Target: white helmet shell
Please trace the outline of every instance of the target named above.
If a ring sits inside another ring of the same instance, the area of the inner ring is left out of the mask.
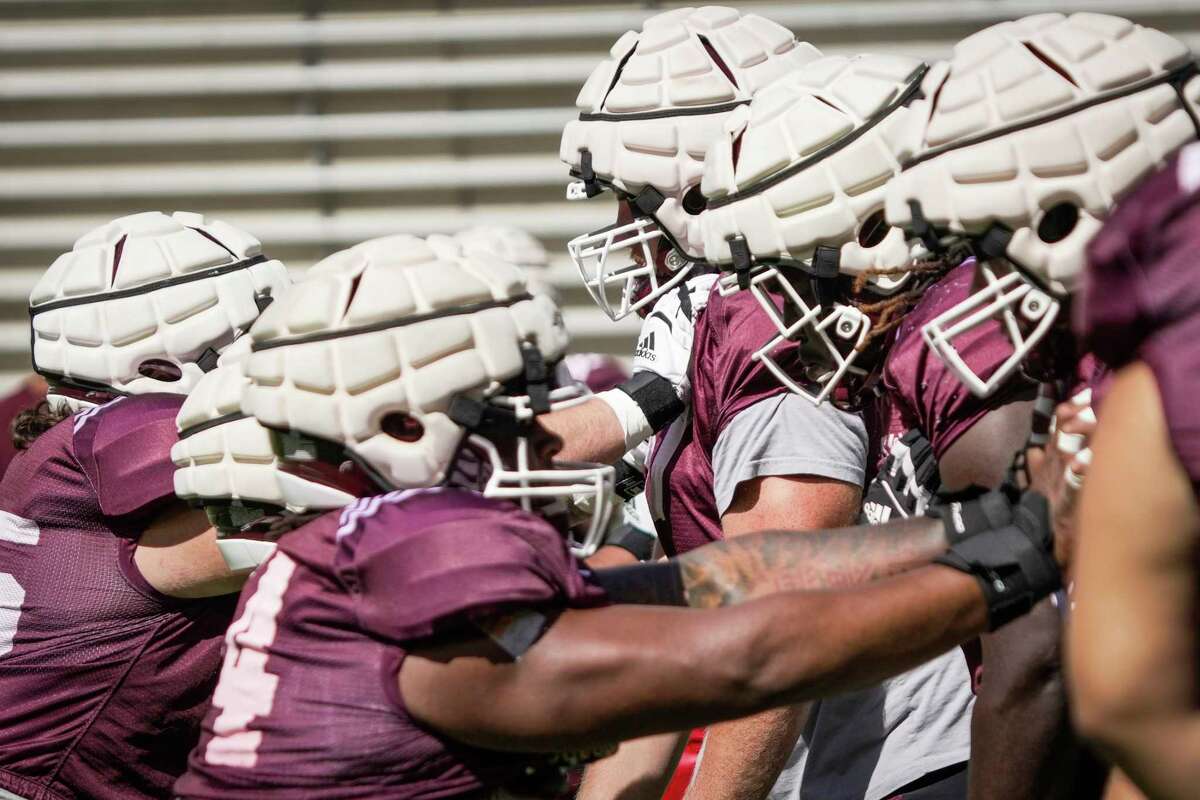
[[[640,206],[641,215],[629,230],[602,229],[577,238],[568,245],[571,254],[599,305],[615,319],[636,311],[626,294],[618,304],[595,295],[610,281],[633,280],[627,261],[609,260],[610,254],[641,246],[665,234],[675,249],[691,260],[702,255],[695,215],[699,209],[684,202],[690,191],[698,197],[705,153],[730,112],[747,103],[756,92],[788,72],[820,56],[818,49],[797,40],[789,30],[759,16],[720,6],[674,9],[646,19],[640,32],[627,31],[613,47],[608,58],[591,75],[575,101],[581,115],[565,127],[559,156],[584,183],[572,186],[567,196],[579,200],[610,188],[630,199],[649,189],[654,202]],[[640,309],[685,278],[687,271],[682,262],[661,288],[655,280],[651,296],[639,299]]]
[[[1087,246],[1112,206],[1179,148],[1200,135],[1200,84],[1195,63],[1184,44],[1166,34],[1117,17],[1089,13],[1037,15],[988,27],[959,43],[948,66],[927,76],[919,121],[909,138],[903,171],[887,189],[887,220],[924,239],[931,249],[968,238],[980,256],[985,286],[923,328],[926,341],[975,395],[989,395],[1005,382],[1051,331],[1063,298],[1079,287]],[[957,336],[998,316],[1013,345],[1013,354],[988,376],[976,375],[955,347]]]
[[[500,462],[494,446],[453,419],[451,404],[461,397],[479,403],[506,403],[519,415],[527,412],[527,397],[504,395],[503,383],[526,374],[530,346],[548,362],[560,360],[569,342],[558,308],[546,297],[528,295],[520,269],[477,253],[462,256],[436,250],[418,237],[399,235],[369,241],[326,258],[285,299],[268,309],[251,331],[255,347],[245,366],[250,381],[241,408],[271,430],[297,433],[336,446],[369,473],[381,490],[431,487],[447,480],[466,438],[492,458],[492,471],[484,495],[522,499],[610,489],[612,470],[608,467],[574,470],[531,470],[523,460],[514,469]],[[388,426],[396,417],[416,422],[401,436]],[[565,398],[551,391],[551,403]],[[568,391],[572,401],[585,397]]]
[[[30,294],[34,368],[51,382],[51,396],[68,388],[76,390],[70,397],[57,396],[78,408],[80,393],[93,392],[93,397],[154,392],[188,393],[220,352],[256,320],[263,302],[284,292],[291,282],[282,263],[264,258],[258,240],[233,226],[192,213],[147,212],[119,218],[84,235],[48,269]]]
[[[887,217],[892,224],[913,228],[912,202],[938,234],[981,237],[997,224],[1011,233],[1002,253],[1045,288],[1063,296],[1076,288],[1083,267],[1085,247],[1114,203],[1183,144],[1196,138],[1200,86],[1187,46],[1170,36],[1118,17],[1089,13],[1064,15],[1051,12],[991,26],[957,43],[947,70],[931,73],[926,81],[921,124],[910,141],[903,173],[893,181],[887,196]]]
[[[824,57],[805,65],[759,92],[749,106],[732,115],[707,156],[702,187],[709,202],[699,221],[706,259],[726,272],[719,284],[723,294],[749,287],[778,333],[754,354],[788,389],[817,403],[825,401],[851,371],[871,328],[871,319],[855,307],[797,290],[778,268],[787,266],[828,280],[840,275],[867,276],[867,289],[887,295],[902,287],[912,252],[902,231],[885,225],[883,211],[886,184],[899,170],[898,150],[927,66],[918,60],[895,56]],[[802,384],[777,363],[772,353],[785,342],[806,339],[823,354],[803,367],[813,374]]]

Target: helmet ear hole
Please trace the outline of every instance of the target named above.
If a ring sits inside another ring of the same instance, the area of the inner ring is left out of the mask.
[[[865,248],[877,247],[886,237],[889,229],[883,209],[879,209],[867,217],[859,227],[857,238],[858,244]]]
[[[173,362],[163,359],[149,359],[140,363],[138,367],[138,374],[144,377],[163,382],[178,382],[182,377],[182,369]]]
[[[391,412],[384,416],[381,422],[381,430],[389,436],[400,441],[411,443],[420,440],[424,434],[424,428],[420,421],[410,415],[400,412]]]
[[[1040,240],[1048,244],[1053,244],[1063,240],[1075,229],[1079,219],[1079,209],[1074,203],[1066,202],[1054,206],[1045,212],[1037,227],[1037,234]]]
[[[699,184],[692,186],[684,195],[682,199],[682,206],[685,212],[691,215],[697,215],[704,211],[707,205],[707,200],[701,191]]]

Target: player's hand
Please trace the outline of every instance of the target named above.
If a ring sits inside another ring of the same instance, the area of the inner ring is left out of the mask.
[[[716,279],[716,275],[702,275],[690,280],[658,299],[644,321],[637,342],[632,366],[633,372],[649,371],[667,379],[675,389],[678,396],[685,403],[690,402],[691,384],[688,372],[696,316],[706,303],[709,292]]]
[[[1051,505],[1055,536],[1055,556],[1064,570],[1069,566],[1074,542],[1074,516],[1078,496],[1091,461],[1090,438],[1096,428],[1096,417],[1090,405],[1090,392],[1086,391],[1067,402],[1057,405],[1053,424],[1047,446],[1031,448],[1026,455],[1033,488],[1047,497]]]

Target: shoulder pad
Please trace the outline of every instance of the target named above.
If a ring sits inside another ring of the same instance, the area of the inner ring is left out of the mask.
[[[339,574],[354,596],[360,623],[368,630],[393,641],[421,639],[448,628],[462,627],[476,614],[533,605],[568,606],[588,591],[563,537],[551,525],[509,503],[490,500],[469,492],[450,489],[399,493],[361,500],[342,514],[358,516],[351,530],[344,523],[339,529]]]
[[[173,479],[175,468],[170,456],[171,447],[177,440],[175,418],[184,399],[182,395],[153,394],[126,397],[77,413],[73,420],[73,448],[77,459],[95,492],[101,512],[107,516],[120,516],[134,513],[163,498],[174,496]]]

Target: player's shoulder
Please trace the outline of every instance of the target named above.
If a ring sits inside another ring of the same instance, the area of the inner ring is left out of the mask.
[[[71,426],[71,444],[74,456],[94,489],[103,513],[110,516],[118,516],[135,512],[164,497],[174,495],[174,466],[170,457],[171,446],[178,440],[175,418],[184,399],[181,395],[152,394],[118,398],[108,403],[81,411],[61,424]]]
[[[511,503],[452,488],[407,490],[360,500],[340,511],[337,530],[339,575],[356,598],[360,620],[367,629],[399,641],[431,636],[445,626],[459,625],[477,613],[522,606],[550,604],[571,605],[586,597],[590,591],[563,537],[551,524]]]

